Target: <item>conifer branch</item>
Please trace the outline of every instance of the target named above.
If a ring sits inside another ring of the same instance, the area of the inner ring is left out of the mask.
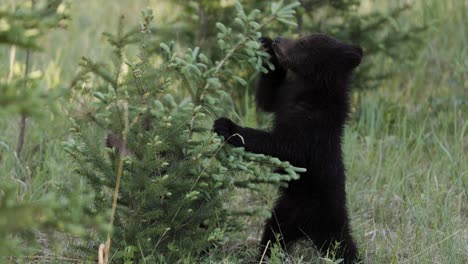
[[[229,60],[235,53],[238,50],[243,47],[246,43],[246,42],[252,38],[252,36],[247,36],[237,43],[237,45],[232,48],[226,55],[217,65],[215,69],[214,73],[215,77],[221,69]],[[259,30],[277,18],[273,15],[265,20],[258,28],[257,30]]]
[[[218,62],[213,73],[213,77],[217,77],[221,70],[225,65],[238,50],[245,46],[246,43],[253,38],[251,35],[247,35],[243,38],[233,47],[231,49],[224,57],[221,61]],[[264,20],[257,28],[256,30],[258,31],[264,27],[266,25],[277,19],[277,15],[273,13],[273,15]],[[203,93],[208,87],[211,83],[207,82],[200,92],[197,92],[197,96],[195,99],[196,105],[200,105],[200,98]]]
[[[115,82],[114,80],[115,85],[114,88],[117,93],[117,91],[119,85],[119,81],[122,69],[123,61],[123,52],[122,50],[123,46],[121,42],[123,41],[122,38],[122,33],[124,16],[122,14],[119,18],[119,21],[117,33],[117,40],[116,51],[115,51],[117,58],[117,68],[115,74]]]

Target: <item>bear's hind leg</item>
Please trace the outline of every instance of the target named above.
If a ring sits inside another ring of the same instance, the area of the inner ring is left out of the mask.
[[[328,251],[334,251],[335,256],[338,258],[343,258],[343,263],[347,264],[356,263],[359,261],[357,248],[348,230],[341,232],[336,232],[322,233],[321,238],[317,238],[314,242],[317,247],[319,248],[324,256]]]
[[[284,196],[283,195],[274,208],[272,212],[272,217],[266,221],[263,234],[260,245],[260,256],[270,256],[271,247],[275,244],[279,244],[284,251],[289,244],[303,237],[304,235],[298,227],[297,220],[299,208],[292,207],[295,203],[291,200]]]

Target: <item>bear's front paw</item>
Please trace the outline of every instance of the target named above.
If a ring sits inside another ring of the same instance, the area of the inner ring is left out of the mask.
[[[275,69],[270,69],[268,65],[263,66],[270,70],[268,74],[270,77],[281,78],[285,76],[285,70],[280,64],[272,47],[273,41],[271,38],[267,37],[261,37],[259,40],[262,46],[262,49],[270,55],[270,61],[274,66]]]
[[[225,141],[234,146],[239,147],[243,145],[243,141],[242,137],[239,133],[240,127],[228,118],[219,118],[214,122],[213,129],[215,133],[219,135],[224,137]]]
[[[273,40],[271,38],[267,37],[260,37],[259,40],[262,46],[263,50],[264,50],[271,55],[275,56],[274,55],[274,53],[272,47]]]

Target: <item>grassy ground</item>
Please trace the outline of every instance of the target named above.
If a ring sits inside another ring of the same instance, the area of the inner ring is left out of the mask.
[[[468,161],[466,154],[468,149],[466,116],[468,108],[466,103],[467,71],[466,27],[459,23],[466,18],[466,5],[450,2],[445,5],[435,1],[421,8],[421,18],[415,14],[416,19],[440,18],[431,33],[431,38],[416,65],[384,84],[382,88],[362,95],[361,110],[350,125],[346,139],[346,155],[348,162],[350,204],[356,235],[366,258],[376,263],[388,263],[394,261],[405,263],[464,263],[468,260],[467,233],[468,214],[467,199],[468,176],[467,171]]]
[[[468,11],[466,1],[430,1],[416,1],[413,12],[407,17],[408,21],[430,21],[429,38],[418,59],[409,66],[402,66],[393,78],[383,83],[379,89],[355,94],[356,110],[348,127],[345,139],[345,154],[348,178],[349,206],[356,239],[366,263],[468,263],[468,178],[467,101],[468,31],[466,25]],[[72,8],[77,17],[67,32],[57,32],[50,37],[47,51],[35,59],[35,67],[44,69],[53,65],[46,73],[53,77],[53,69],[61,69],[65,80],[73,75],[76,63],[80,55],[100,56],[104,53],[101,32],[114,28],[116,20],[110,20],[106,13],[139,14],[139,10],[152,2],[138,3],[123,0],[120,8],[110,2],[82,1]],[[68,126],[65,114],[56,114],[53,120],[41,118],[28,123],[26,145],[24,153],[29,165],[23,168],[15,159],[6,159],[0,172],[25,181],[26,199],[36,200],[71,179],[70,164],[59,144],[66,138]],[[14,147],[18,129],[16,117],[1,117],[0,122],[0,141]],[[307,245],[301,244],[291,256],[279,257],[286,262],[310,263],[298,253]],[[258,237],[262,221],[253,221],[252,230],[246,237]],[[236,249],[226,253],[226,262],[236,261]],[[68,40],[67,45],[57,45],[57,40]],[[138,18],[129,17],[131,22]]]

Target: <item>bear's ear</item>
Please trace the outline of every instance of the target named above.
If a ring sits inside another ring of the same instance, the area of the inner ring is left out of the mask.
[[[360,46],[350,45],[349,45],[344,52],[343,57],[345,65],[351,70],[357,67],[361,62],[363,54],[363,50]]]

